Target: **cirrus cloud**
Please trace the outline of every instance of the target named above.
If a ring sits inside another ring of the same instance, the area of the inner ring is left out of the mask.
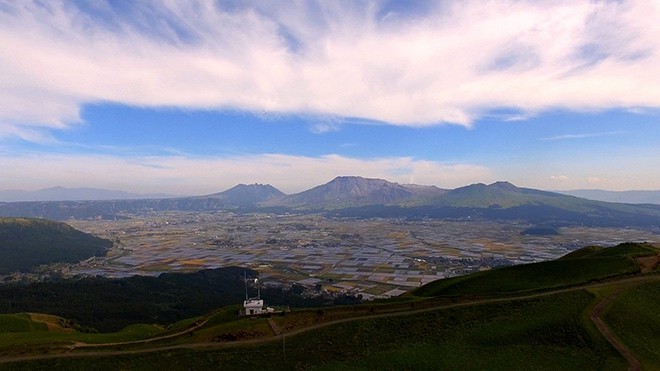
[[[441,1],[426,4],[424,11],[388,7],[386,2],[247,2],[231,6],[209,0],[181,1],[146,1],[133,3],[53,1],[2,2],[0,8],[0,136],[33,137],[34,130],[62,129],[80,122],[80,108],[88,103],[107,102],[148,107],[168,106],[189,109],[235,109],[261,112],[310,114],[369,120],[400,125],[422,126],[443,123],[468,125],[492,109],[502,107],[519,111],[522,116],[549,109],[593,110],[615,108],[660,107],[660,37],[660,4],[656,1]]]

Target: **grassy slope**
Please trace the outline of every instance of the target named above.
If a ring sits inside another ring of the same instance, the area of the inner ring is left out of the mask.
[[[649,245],[639,244],[622,244],[611,248],[601,249],[590,247],[574,252],[561,259],[537,263],[513,266],[436,281],[413,291],[413,295],[428,297],[446,295],[460,295],[492,293],[507,293],[531,290],[547,289],[568,286],[606,278],[639,272],[639,267],[633,257],[655,254],[659,251]]]
[[[531,298],[447,308],[411,315],[372,319],[366,319],[333,325],[286,338],[285,346],[278,341],[257,346],[246,346],[216,350],[174,350],[147,354],[25,362],[10,365],[12,369],[161,369],[165,363],[169,369],[204,369],[208,368],[239,369],[257,369],[265,366],[269,369],[463,369],[516,369],[617,370],[626,368],[626,362],[597,331],[589,319],[589,313],[597,298],[588,291],[578,290]],[[633,256],[657,253],[656,249],[648,245],[624,244],[614,248],[602,249],[589,248],[553,262],[523,266],[533,270],[502,269],[444,281],[442,286],[428,285],[434,289],[421,294],[444,295],[451,291],[473,294],[481,291],[484,285],[512,290],[528,285],[518,281],[535,282],[540,289],[590,281],[599,277],[629,273]],[[657,350],[660,346],[660,318],[656,310],[660,305],[660,284],[647,284],[622,295],[609,310],[606,320],[631,348],[652,369],[659,366]],[[187,337],[177,338],[173,343],[214,341],[223,340],[222,333],[244,333],[242,339],[270,335],[266,319],[250,320],[233,318],[234,307],[220,312],[201,329]],[[317,315],[324,311],[306,311],[273,318],[280,326],[289,321]],[[598,268],[584,268],[585,261]],[[552,283],[552,279],[560,279],[560,283]]]
[[[372,354],[350,362],[359,368],[394,369],[503,369],[559,369],[572,370],[603,369],[621,365],[618,357],[607,349],[607,345],[597,338],[591,338],[579,316],[593,298],[584,292],[579,292],[554,296],[546,298],[441,311],[425,315],[420,318],[395,319],[390,323],[382,323],[370,334],[361,334],[368,345],[367,337],[382,338],[382,333],[390,334],[389,342],[379,339],[378,343],[386,343],[388,349],[372,349],[362,353]],[[345,362],[333,360],[326,368],[344,368]],[[385,326],[392,328],[388,333]],[[406,334],[400,339],[400,333]]]
[[[629,348],[635,354],[639,357],[640,361],[645,369],[660,369],[660,283],[647,283],[623,293],[612,305],[606,313],[604,320],[612,330]]]
[[[660,253],[660,250],[650,244],[644,243],[625,243],[612,247],[606,248],[595,251],[591,254],[586,256],[588,258],[611,257],[616,256],[635,257],[653,255]]]
[[[589,370],[604,369],[625,369],[625,363],[603,339],[592,336],[582,315],[594,298],[584,290],[534,299],[433,311],[422,314],[366,320],[336,325],[286,338],[284,359],[282,343],[278,342],[258,346],[208,351],[173,351],[133,356],[117,356],[92,359],[63,359],[15,364],[14,369],[126,369],[157,370],[166,362],[168,369],[269,369],[377,369],[381,370],[468,369],[541,369]]]
[[[74,342],[83,342],[93,344],[132,341],[150,338],[168,332],[159,327],[148,324],[141,324],[131,325],[117,332],[100,334],[75,332],[49,331],[46,323],[31,321],[28,314],[18,314],[16,315],[0,315],[0,355],[14,355],[30,349],[37,349],[55,344],[70,344]]]
[[[29,315],[24,313],[18,314],[0,314],[0,334],[3,333],[31,332],[34,331],[47,331],[48,329],[46,323],[36,322],[32,321]]]

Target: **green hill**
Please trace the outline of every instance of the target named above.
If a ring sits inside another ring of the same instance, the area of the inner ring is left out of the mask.
[[[550,261],[505,267],[432,282],[413,291],[412,295],[427,297],[446,295],[460,295],[512,293],[530,290],[543,290],[580,284],[639,272],[640,268],[635,258],[641,256],[659,254],[659,250],[648,244],[627,243],[608,248],[589,247],[575,251],[559,259]]]
[[[660,282],[657,266],[650,273],[640,273],[638,258],[659,257],[659,250],[648,244],[622,244],[611,248],[587,247],[557,260],[500,269],[434,282],[402,297],[359,305],[295,310],[285,313],[249,318],[235,316],[236,306],[218,309],[205,316],[188,319],[160,331],[146,325],[136,325],[113,334],[49,333],[27,330],[25,318],[6,316],[5,328],[24,329],[25,336],[0,331],[0,365],[20,370],[44,369],[55,370],[97,369],[156,370],[220,369],[319,370],[425,370],[448,369],[473,370],[626,370],[630,363],[597,327],[597,320],[604,320],[606,325],[645,370],[660,369],[660,317],[658,313]],[[122,338],[132,340],[117,343]]]
[[[660,310],[660,283],[646,283],[624,293],[620,297],[605,314],[605,320],[622,340],[637,353],[643,364],[655,364],[658,370],[660,355]]]
[[[17,271],[28,271],[37,265],[59,262],[77,262],[95,256],[103,255],[112,246],[112,242],[79,231],[64,223],[40,219],[18,218],[0,218],[0,274],[6,274]]]
[[[623,243],[616,246],[607,248],[602,248],[583,256],[583,258],[595,258],[618,257],[636,258],[638,257],[658,254],[660,251],[652,245],[647,243]],[[571,258],[571,254],[568,254],[561,259]]]
[[[36,322],[32,320],[29,314],[23,313],[17,314],[0,314],[0,333],[15,333],[20,332],[43,331],[48,331],[48,325],[42,322]]]

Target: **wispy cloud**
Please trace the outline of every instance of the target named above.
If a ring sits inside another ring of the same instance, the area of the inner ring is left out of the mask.
[[[589,177],[586,179],[587,183],[592,184],[600,184],[607,183],[608,181],[608,179],[596,177],[592,176],[593,177]]]
[[[557,182],[565,182],[569,180],[569,177],[565,175],[552,175],[554,176],[550,176],[550,180]]]
[[[422,126],[448,122],[467,126],[494,107],[509,107],[523,115],[553,108],[576,110],[660,107],[660,37],[660,4],[654,0],[624,1],[437,1],[410,12],[387,8],[386,2],[277,2],[247,1],[226,9],[211,0],[124,2],[120,9],[111,2],[33,1],[4,2],[0,11],[0,135],[22,135],[29,140],[27,128],[61,129],[79,121],[81,108],[86,103],[107,102],[148,107],[174,106],[189,109],[232,109],[274,113],[296,113],[356,118],[400,125]]]
[[[323,134],[333,132],[338,132],[341,128],[341,127],[338,123],[326,122],[321,122],[313,125],[310,128],[311,131],[316,134]]]
[[[610,132],[589,133],[575,134],[567,134],[543,138],[539,138],[540,140],[547,141],[568,140],[581,139],[610,136],[621,135],[628,133],[624,131],[612,131]]]
[[[25,156],[0,156],[0,161],[3,165],[3,175],[0,181],[0,189],[37,189],[58,185],[74,187],[84,186],[117,189],[148,193],[197,194],[212,193],[227,189],[239,183],[269,183],[287,192],[297,192],[326,182],[339,175],[356,175],[385,179],[406,184],[413,177],[418,184],[437,185],[443,187],[456,187],[475,182],[492,180],[493,176],[487,167],[469,164],[452,164],[401,157],[358,159],[335,155],[316,157],[293,156],[280,154],[271,154],[217,158],[198,158],[175,156],[130,157],[103,155],[59,155],[34,154]],[[24,169],[31,169],[27,174]]]
[[[49,131],[42,128],[36,128],[32,126],[18,125],[3,125],[2,121],[0,121],[0,140],[11,138],[15,138],[34,143],[52,145],[57,144],[58,142]]]
[[[132,156],[160,155],[165,156],[183,156],[194,157],[194,155],[181,149],[159,146],[148,145],[142,146],[131,146],[111,145],[99,144],[91,145],[83,143],[67,142],[57,142],[56,147],[52,147],[61,150],[65,150],[72,149],[81,152],[97,154],[104,154],[113,156],[123,156],[127,157]]]

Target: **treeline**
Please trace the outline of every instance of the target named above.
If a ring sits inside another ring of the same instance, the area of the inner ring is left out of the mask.
[[[50,221],[42,219],[16,218],[0,218],[0,274],[7,274],[18,271],[25,272],[39,265],[57,262],[69,262],[74,263],[95,256],[102,256],[112,246],[112,242],[77,230],[64,223]]]
[[[202,315],[222,306],[241,304],[245,298],[245,284],[244,277],[255,278],[258,272],[250,269],[235,267],[226,267],[189,273],[164,273],[157,277],[136,276],[120,279],[93,277],[76,280],[64,280],[57,282],[43,282],[27,284],[12,284],[0,285],[0,313],[36,312],[53,314],[75,321],[80,325],[101,332],[113,332],[135,323],[154,323],[167,325],[186,318]],[[308,291],[300,285],[287,287],[262,288],[261,295],[268,305],[287,305],[292,307],[317,306],[332,304],[348,304],[360,302],[359,298],[350,295],[326,296],[320,295],[310,296]],[[250,295],[254,296],[256,290],[250,287]]]
[[[26,284],[12,284],[0,285],[0,313],[38,312],[52,314],[76,321],[81,325],[102,332],[116,331],[131,324],[144,323],[170,324],[182,319],[192,317],[206,313],[217,307],[241,303],[245,295],[243,275],[255,276],[256,272],[248,269],[233,267],[229,267],[190,273],[164,273],[157,277],[135,276],[119,279],[112,279],[101,277],[91,277],[78,280],[64,280],[57,282],[42,282]]]

